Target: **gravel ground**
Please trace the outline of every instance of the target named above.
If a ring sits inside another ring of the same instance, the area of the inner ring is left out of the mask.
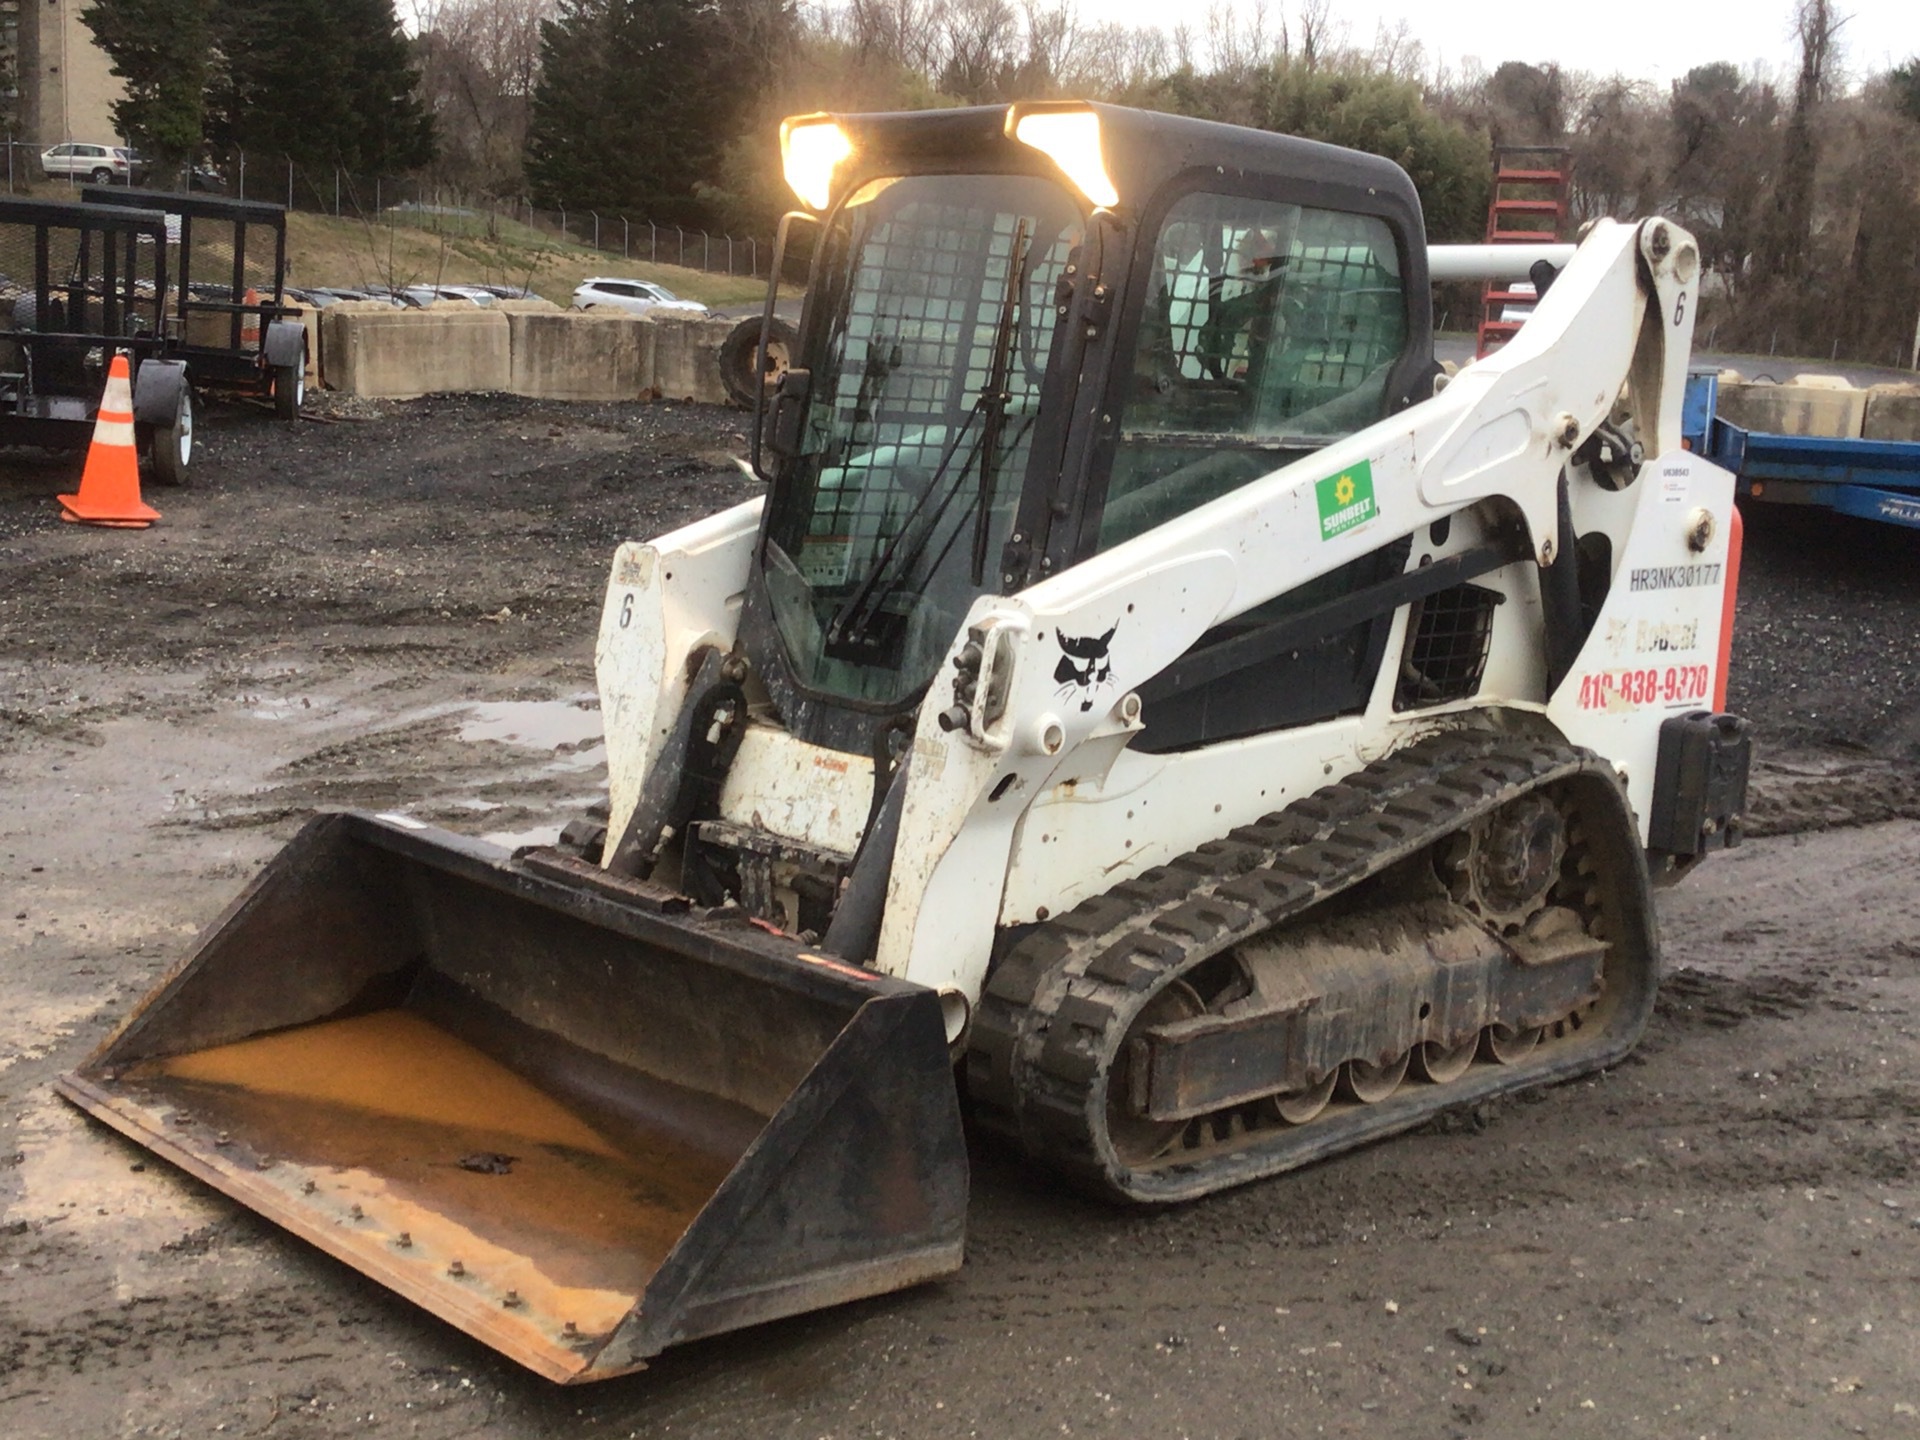
[[[732,465],[742,417],[696,406],[556,406],[490,397],[372,406],[287,429],[246,408],[211,414],[198,486],[150,496],[167,520],[143,534],[64,527],[49,497],[71,477],[57,462],[0,454],[0,1016],[0,1434],[16,1437],[270,1435],[1116,1436],[1920,1436],[1919,909],[1908,876],[1920,857],[1915,783],[1920,701],[1904,631],[1920,614],[1913,545],[1904,534],[1757,515],[1749,529],[1731,701],[1755,721],[1764,767],[1754,841],[1661,897],[1669,981],[1645,1043],[1612,1073],[1475,1111],[1283,1179],[1169,1211],[1121,1214],[1071,1201],[992,1149],[976,1153],[968,1266],[950,1282],[669,1352],[650,1372],[579,1393],[555,1390],[72,1114],[46,1084],[82,1059],[316,804],[394,805],[477,834],[545,833],[604,785],[592,719],[591,645],[610,549],[755,492]]]

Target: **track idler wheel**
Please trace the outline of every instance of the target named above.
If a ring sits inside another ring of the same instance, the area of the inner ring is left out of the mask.
[[[1124,1044],[1109,1083],[1107,1126],[1115,1150],[1131,1164],[1146,1164],[1168,1151],[1185,1127],[1185,1121],[1158,1121],[1139,1113],[1131,1102],[1132,1083],[1128,1058],[1129,1045]],[[1207,1007],[1193,987],[1184,980],[1174,980],[1147,1002],[1129,1034],[1171,1022],[1194,1018],[1205,1013]]]

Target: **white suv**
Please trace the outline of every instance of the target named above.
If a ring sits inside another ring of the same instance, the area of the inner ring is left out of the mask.
[[[65,178],[86,179],[98,184],[131,183],[135,166],[131,153],[127,148],[91,143],[69,142],[53,146],[41,153],[41,166],[47,179]]]
[[[698,302],[681,299],[662,286],[641,280],[598,277],[589,277],[574,291],[571,308],[581,309],[604,306],[639,314],[666,312],[705,317],[709,312],[708,307]]]

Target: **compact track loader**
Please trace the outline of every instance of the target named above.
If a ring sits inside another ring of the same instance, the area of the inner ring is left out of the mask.
[[[1301,140],[1102,106],[1052,104],[788,121],[784,155],[813,260],[797,345],[756,429],[767,495],[615,556],[596,651],[611,776],[607,823],[514,855],[389,814],[318,817],[207,934],[177,972],[62,1089],[95,1116],[518,1360],[559,1381],[615,1375],[680,1341],[929,1279],[961,1264],[967,1182],[961,1112],[1083,1189],[1124,1202],[1172,1202],[1274,1174],[1417,1124],[1444,1108],[1585,1073],[1625,1056],[1647,1022],[1660,968],[1650,888],[1740,837],[1748,738],[1722,708],[1739,536],[1730,475],[1681,448],[1680,414],[1701,261],[1694,240],[1669,221],[1597,222],[1567,255],[1433,253],[1450,276],[1533,263],[1539,307],[1505,349],[1449,377],[1434,362],[1422,213],[1408,176],[1386,161]]]

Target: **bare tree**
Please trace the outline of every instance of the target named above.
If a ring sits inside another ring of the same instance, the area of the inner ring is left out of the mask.
[[[1783,138],[1781,163],[1765,246],[1757,261],[1762,274],[1792,282],[1805,274],[1813,217],[1814,188],[1819,160],[1814,124],[1815,112],[1828,100],[1837,32],[1846,20],[1835,11],[1831,0],[1800,0],[1794,20],[1800,48],[1800,64],[1792,108]]]
[[[1668,119],[1649,86],[1615,76],[1592,86],[1582,102],[1578,123],[1570,138],[1573,162],[1572,217],[1576,222],[1604,216],[1628,218],[1662,209],[1664,173],[1662,136]]]
[[[443,174],[452,182],[495,194],[518,193],[533,92],[540,70],[540,23],[555,14],[556,0],[416,0],[414,11],[421,37],[422,87],[441,140]]]
[[[968,102],[982,102],[1000,98],[1003,86],[1017,64],[1018,29],[1015,10],[1009,0],[946,0],[941,16],[941,28],[946,54],[940,77],[942,91]]]
[[[1427,70],[1426,52],[1422,42],[1413,36],[1409,22],[1403,19],[1390,28],[1384,21],[1378,24],[1372,48],[1367,58],[1371,68],[1398,78],[1417,81],[1424,77]]]
[[[1302,63],[1310,70],[1330,56],[1332,52],[1340,47],[1341,37],[1331,17],[1331,0],[1301,0],[1298,20],[1299,38],[1299,52]]]
[[[1060,94],[1128,102],[1144,98],[1151,84],[1177,68],[1173,48],[1165,31],[1107,23],[1079,28],[1070,54],[1056,77]]]
[[[1023,0],[1022,19],[1025,33],[1026,55],[1015,77],[1016,98],[1039,98],[1058,93],[1062,77],[1071,73],[1082,33],[1073,8],[1060,0]]]
[[[888,61],[915,73],[930,75],[938,73],[944,61],[944,14],[947,0],[849,0],[841,14],[845,23],[844,38],[865,56]]]
[[[1274,53],[1287,54],[1290,42],[1284,13],[1280,18],[1278,35],[1269,38],[1266,0],[1251,0],[1250,4],[1238,7],[1225,3],[1213,3],[1206,16],[1207,50],[1210,68],[1217,73],[1241,74],[1252,73]]]

